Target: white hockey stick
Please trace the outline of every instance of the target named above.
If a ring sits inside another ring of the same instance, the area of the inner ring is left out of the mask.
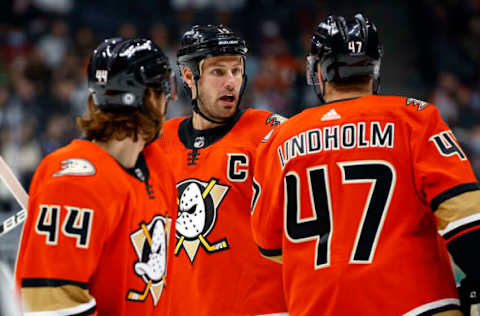
[[[0,224],[0,236],[1,236],[14,228],[23,222],[26,218],[28,202],[28,195],[25,190],[16,177],[4,159],[0,155],[0,177],[22,208],[22,209],[15,214],[9,217]]]

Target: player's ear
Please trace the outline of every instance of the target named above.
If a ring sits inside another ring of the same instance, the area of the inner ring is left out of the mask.
[[[182,70],[182,74],[184,81],[188,86],[192,92],[192,97],[195,98],[196,96],[196,89],[194,81],[194,77],[192,72],[190,68],[188,67],[183,67]]]

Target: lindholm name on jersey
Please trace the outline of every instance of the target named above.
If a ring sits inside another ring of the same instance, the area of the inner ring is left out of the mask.
[[[277,149],[279,159],[282,170],[288,162],[296,157],[332,150],[351,149],[379,147],[394,148],[394,135],[395,125],[392,121],[383,124],[377,121],[368,122],[360,121],[355,123],[350,123],[319,128],[310,129],[295,135],[284,142]]]

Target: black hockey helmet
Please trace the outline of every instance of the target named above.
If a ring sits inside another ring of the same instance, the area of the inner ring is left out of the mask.
[[[90,58],[88,69],[88,87],[93,99],[95,106],[104,111],[125,111],[143,109],[144,94],[148,87],[165,93],[167,101],[176,97],[176,86],[174,74],[169,65],[168,59],[161,49],[149,39],[129,39],[113,38],[104,40],[94,51]]]
[[[190,68],[196,80],[200,77],[200,71],[199,64],[201,60],[211,57],[226,55],[240,55],[243,59],[246,55],[248,50],[244,41],[230,29],[222,25],[217,26],[213,25],[208,25],[204,26],[196,25],[186,32],[185,32],[181,40],[181,46],[177,54],[177,59],[178,63],[181,67],[186,66]]]
[[[355,15],[353,19],[347,20],[341,16],[330,15],[322,22],[317,27],[313,35],[310,55],[307,58],[307,81],[309,85],[314,85],[315,92],[323,102],[323,89],[320,89],[320,85],[326,81],[333,82],[339,82],[349,80],[354,78],[369,77],[374,80],[373,89],[373,93],[378,93],[380,77],[380,69],[381,59],[383,55],[383,48],[379,39],[377,27],[360,13]],[[317,65],[320,64],[322,73],[321,76],[323,82],[320,82],[317,75]]]
[[[245,41],[238,36],[230,29],[222,25],[195,25],[189,30],[185,32],[181,40],[181,46],[177,54],[177,61],[180,71],[183,72],[183,67],[188,67],[192,72],[197,90],[198,91],[197,83],[201,75],[200,62],[207,58],[219,56],[238,56],[242,57],[243,69],[242,86],[239,93],[239,99],[237,105],[237,109],[245,88],[247,80],[245,69],[245,58],[248,51]],[[192,100],[193,109],[203,117],[212,122],[219,123],[211,120],[202,114],[198,108],[196,100]],[[181,75],[183,81],[184,87],[189,95],[192,96],[191,90],[184,80],[183,75]]]

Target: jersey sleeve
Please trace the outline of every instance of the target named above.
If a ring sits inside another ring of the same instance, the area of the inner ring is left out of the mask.
[[[274,260],[281,256],[283,224],[283,213],[284,205],[279,201],[284,201],[284,196],[282,171],[278,156],[275,151],[274,141],[276,133],[275,131],[268,141],[260,144],[257,150],[253,181],[252,215],[251,221],[253,237],[262,255]]]
[[[454,261],[469,277],[480,281],[480,273],[478,269],[480,262],[480,256],[473,250],[480,241],[480,188],[469,161],[452,132],[441,118],[438,109],[431,107],[434,112],[430,115],[425,134],[416,140],[420,141],[415,143],[414,158],[415,181],[418,190],[430,205],[438,220],[437,225],[441,236],[446,240],[448,249]]]
[[[464,152],[450,129],[442,119],[437,108],[432,106],[424,110],[426,115],[418,122],[418,126],[412,126],[412,150],[415,175],[415,183],[417,191],[426,202],[429,203],[434,212],[442,202],[461,193],[478,190],[479,187],[471,166]]]
[[[23,298],[30,312],[39,312],[60,311],[62,315],[78,314],[85,315],[96,315],[96,307],[95,298],[89,293],[88,286],[89,280],[95,272],[103,248],[116,225],[116,217],[106,215],[118,213],[115,216],[121,217],[116,206],[117,200],[99,196],[94,187],[85,184],[80,177],[70,178],[66,177],[48,181],[42,186],[39,182],[35,187],[35,191],[31,191],[27,218],[23,232],[17,263],[16,278]]]

